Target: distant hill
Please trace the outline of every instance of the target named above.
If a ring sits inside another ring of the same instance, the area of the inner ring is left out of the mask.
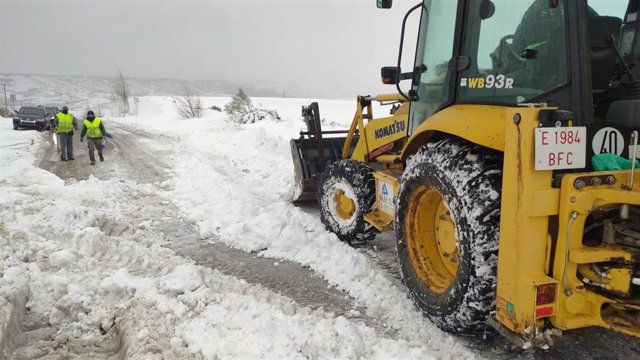
[[[0,84],[5,84],[7,89],[8,106],[11,110],[13,105],[9,98],[11,94],[16,94],[15,106],[18,108],[23,105],[68,105],[72,108],[109,108],[111,104],[111,97],[113,78],[96,76],[61,76],[18,74],[0,74]],[[204,80],[192,81],[173,79],[127,78],[132,96],[147,96],[151,95],[174,96],[180,95],[184,87],[188,86],[196,94],[203,96],[221,96],[234,94],[240,86],[251,96],[277,97],[282,96],[282,91],[262,84],[258,85],[236,83],[222,80]],[[4,107],[4,98],[0,92],[0,106]]]

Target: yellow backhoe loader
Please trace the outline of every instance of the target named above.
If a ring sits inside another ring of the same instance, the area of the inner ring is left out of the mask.
[[[382,81],[396,86],[398,94],[358,97],[356,114],[349,130],[326,132],[321,129],[317,103],[302,109],[309,128],[291,142],[299,190],[297,203],[318,200],[324,225],[341,239],[352,244],[367,242],[380,232],[394,231],[403,278],[415,303],[443,330],[460,334],[473,334],[483,331],[488,323],[504,334],[526,341],[535,339],[547,326],[564,330],[597,326],[640,337],[640,187],[636,175],[640,110],[640,0],[424,0],[405,15],[397,66],[381,68]],[[406,74],[400,68],[406,20],[413,10],[421,13],[414,68]],[[390,116],[373,118],[372,102],[399,104]],[[398,84],[405,79],[412,83],[406,94]],[[377,0],[379,8],[391,7],[390,0]]]

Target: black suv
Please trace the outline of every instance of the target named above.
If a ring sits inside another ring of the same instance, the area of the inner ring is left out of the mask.
[[[57,107],[43,107],[23,106],[13,117],[13,128],[16,130],[20,128],[32,128],[38,130],[44,130],[47,126],[51,124],[57,110]]]
[[[56,116],[56,114],[60,112],[60,108],[53,106],[45,106],[47,125],[42,129],[40,130],[46,130],[53,129],[54,125],[54,120]]]
[[[45,106],[44,108],[47,114],[47,117],[51,120],[53,120],[55,118],[55,114],[59,113],[60,111],[61,110],[57,107],[53,106]]]

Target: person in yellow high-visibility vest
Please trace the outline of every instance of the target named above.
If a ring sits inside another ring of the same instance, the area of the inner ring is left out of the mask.
[[[73,114],[69,113],[67,106],[63,106],[60,112],[56,114],[54,121],[54,126],[59,137],[61,156],[61,161],[74,160],[73,153],[73,141],[74,130],[77,131],[78,127],[76,120]]]
[[[95,116],[93,111],[89,110],[86,118],[83,123],[82,131],[80,137],[81,143],[85,135],[87,136],[90,161],[91,161],[91,165],[95,165],[95,159],[94,150],[97,148],[100,161],[104,161],[103,150],[101,144],[102,140],[106,133],[106,131],[101,119]]]

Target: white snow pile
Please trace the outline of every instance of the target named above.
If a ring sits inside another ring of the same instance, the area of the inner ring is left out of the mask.
[[[368,256],[340,242],[334,235],[325,231],[317,216],[292,206],[287,199],[293,186],[289,141],[301,129],[300,106],[311,101],[296,99],[262,99],[282,115],[283,122],[269,120],[243,125],[227,122],[224,113],[209,112],[201,119],[180,120],[174,114],[171,98],[150,97],[141,99],[139,117],[104,120],[176,137],[173,177],[164,183],[144,184],[113,178],[103,181],[91,176],[87,181],[63,180],[35,166],[37,148],[45,135],[30,131],[12,131],[9,119],[0,120],[0,358],[35,358],[48,355],[53,358],[94,359],[110,358],[179,359],[195,358],[216,359],[376,359],[475,358],[474,353],[455,338],[439,331],[417,311],[395,279],[371,261]],[[168,240],[148,225],[176,216],[167,201],[176,204],[184,216],[198,223],[204,239],[208,237],[246,251],[259,251],[261,256],[289,259],[311,268],[333,285],[348,292],[370,315],[387,323],[396,335],[383,334],[357,317],[348,318],[323,310],[312,310],[284,296],[208,268],[198,266],[161,245]],[[323,117],[351,119],[352,102],[324,101]],[[227,98],[207,98],[207,106],[225,104]]]

